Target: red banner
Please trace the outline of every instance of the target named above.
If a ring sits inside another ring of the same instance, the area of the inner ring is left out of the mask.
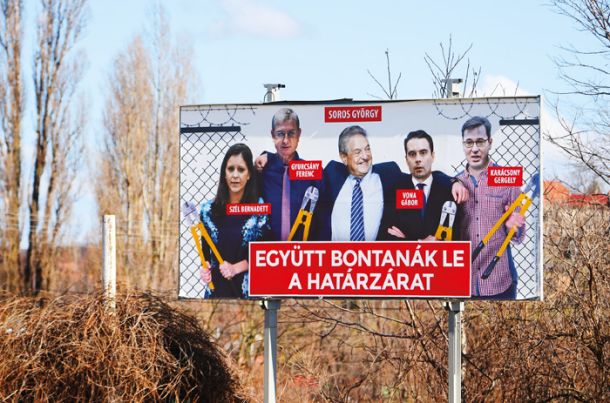
[[[239,204],[226,204],[226,215],[266,215],[271,214],[271,203],[241,203]]]
[[[417,189],[396,189],[396,209],[419,209],[423,208],[423,190]]]
[[[523,167],[520,166],[516,167],[504,167],[490,166],[488,169],[488,186],[505,187],[511,187],[515,186],[520,187],[523,185]]]
[[[297,160],[293,160],[289,162],[289,180],[322,180],[322,161],[311,161]]]
[[[260,297],[366,297],[389,298],[404,297],[443,298],[447,297],[470,298],[470,242],[251,242],[249,250],[250,276],[249,295]]]
[[[324,112],[325,122],[327,123],[342,122],[378,122],[382,121],[382,106],[338,106],[336,107],[325,107]]]

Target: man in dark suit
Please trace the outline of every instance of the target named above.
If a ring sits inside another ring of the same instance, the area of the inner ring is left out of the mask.
[[[411,174],[403,174],[396,189],[419,189],[423,191],[424,197],[424,209],[400,209],[396,211],[396,219],[395,224],[390,226],[386,231],[395,239],[418,240],[433,240],[440,221],[443,204],[448,201],[455,201],[452,191],[452,186],[461,187],[454,179],[439,171],[432,172],[432,164],[435,158],[433,141],[430,135],[421,129],[409,133],[404,141],[405,157]],[[458,210],[453,226],[453,240],[459,240],[459,228],[460,210]],[[444,225],[449,226],[448,219]]]
[[[301,134],[301,130],[298,116],[291,108],[281,108],[274,115],[272,119],[271,135],[276,149],[276,153],[266,152],[256,158],[255,163],[256,169],[261,173],[262,193],[264,201],[271,204],[271,228],[274,239],[283,241],[287,239],[290,230],[299,212],[306,189],[311,186],[315,186],[321,192],[322,180],[290,180],[288,176],[288,165],[291,160],[302,160],[297,153],[297,149]],[[293,240],[302,239],[301,229]],[[317,226],[313,224],[311,232],[315,235]]]
[[[350,126],[343,130],[339,137],[339,152],[342,162],[330,161],[324,169],[324,191],[320,205],[325,217],[322,221],[324,230],[317,239],[329,239],[335,241],[367,241],[387,239],[389,234],[381,230],[393,222],[396,184],[402,172],[395,162],[390,162],[373,165],[373,158],[366,131],[361,126]]]

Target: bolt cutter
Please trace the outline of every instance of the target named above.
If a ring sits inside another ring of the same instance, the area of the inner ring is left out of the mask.
[[[202,236],[221,265],[224,261],[212,240],[205,227],[198,217],[196,205],[185,201],[183,205],[183,215],[187,223],[190,227],[190,230],[198,252],[202,266],[204,270],[211,270],[206,263],[200,240]],[[208,285],[212,292],[214,289],[214,285],[211,281]]]
[[[439,225],[435,234],[435,238],[439,240],[452,241],[452,230],[455,218],[457,211],[457,206],[455,202],[451,201],[447,201],[443,204],[442,211],[440,220]],[[444,225],[447,219],[448,216],[448,226]],[[443,238],[443,234],[445,235]]]
[[[478,245],[473,252],[472,257],[473,262],[494,234],[518,207],[520,207],[519,214],[524,217],[528,209],[531,205],[534,199],[538,196],[540,189],[540,182],[539,173],[535,173],[531,178],[529,182],[523,191],[494,225]],[[495,266],[508,246],[518,227],[514,226],[510,230],[506,236],[501,246],[492,260],[481,276],[482,279],[487,279],[491,274]]]
[[[313,186],[311,186],[306,189],[302,203],[298,214],[292,227],[287,240],[291,241],[300,225],[303,225],[304,229],[303,236],[303,241],[307,241],[313,213],[319,197],[319,192],[317,188]],[[309,211],[307,209],[309,203]]]

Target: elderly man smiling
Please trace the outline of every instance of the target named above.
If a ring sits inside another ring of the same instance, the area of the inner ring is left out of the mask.
[[[388,235],[384,229],[393,221],[396,184],[401,174],[400,167],[394,162],[387,162],[373,165],[373,157],[366,130],[356,125],[347,127],[341,132],[338,142],[339,153],[342,163],[335,161],[330,161],[324,170],[324,178],[325,198],[323,202],[327,217],[327,236],[334,241],[367,241],[387,239]]]

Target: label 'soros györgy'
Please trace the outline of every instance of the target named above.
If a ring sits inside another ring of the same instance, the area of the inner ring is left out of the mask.
[[[419,209],[423,208],[423,190],[417,189],[396,189],[396,209]]]
[[[240,203],[238,204],[227,204],[226,209],[226,215],[267,215],[271,214],[271,203]]]
[[[322,161],[320,160],[309,161],[301,160],[294,160],[289,162],[289,180],[322,180]]]
[[[343,122],[378,122],[382,121],[382,107],[378,105],[379,106],[342,106],[324,107],[324,118],[326,123]]]
[[[523,166],[511,167],[503,167],[489,166],[488,169],[488,185],[498,187],[519,187],[523,185]]]

